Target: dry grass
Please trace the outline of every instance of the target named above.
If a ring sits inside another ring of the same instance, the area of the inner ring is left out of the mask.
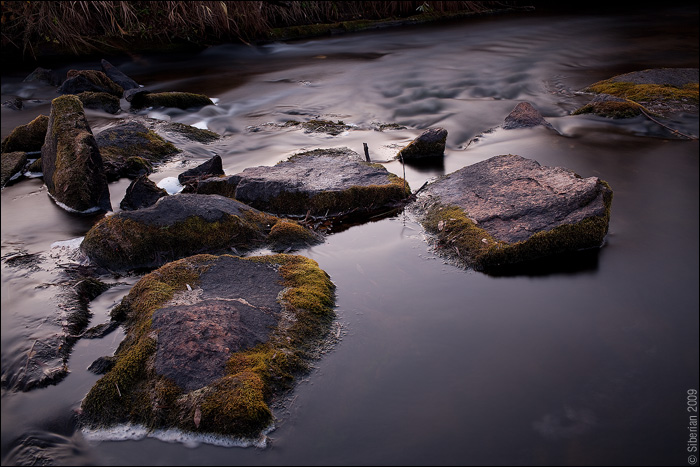
[[[36,57],[37,48],[48,45],[78,54],[103,50],[105,46],[141,41],[168,43],[175,40],[184,40],[200,44],[224,41],[252,41],[268,37],[270,29],[291,26],[354,20],[371,20],[404,17],[419,14],[442,14],[460,11],[481,11],[505,7],[507,2],[439,1],[434,2],[410,1],[172,1],[2,1],[2,46],[15,48]]]

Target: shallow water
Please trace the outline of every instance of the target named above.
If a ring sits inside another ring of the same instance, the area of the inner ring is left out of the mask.
[[[564,264],[553,272],[495,277],[455,267],[435,255],[411,212],[333,232],[322,245],[297,252],[316,260],[337,285],[337,315],[343,338],[282,403],[265,448],[224,447],[147,438],[96,442],[75,429],[74,412],[97,377],[85,369],[94,359],[115,351],[124,332],[118,330],[101,339],[77,341],[69,362],[70,373],[61,383],[31,392],[2,391],[2,465],[41,463],[46,458],[59,465],[416,464],[685,464],[688,435],[687,389],[698,388],[698,142],[678,139],[644,117],[623,121],[568,115],[589,99],[573,91],[612,75],[651,67],[698,67],[697,7],[615,15],[544,15],[500,16],[440,25],[385,30],[256,47],[220,46],[195,55],[114,57],[110,61],[139,82],[156,89],[201,92],[217,99],[217,105],[195,112],[151,112],[148,116],[206,127],[226,137],[203,148],[183,141],[184,159],[168,163],[150,177],[157,183],[219,153],[229,174],[251,166],[273,164],[302,149],[348,146],[362,155],[365,141],[373,158],[401,177],[404,168],[391,157],[427,126],[442,126],[448,130],[446,157],[441,165],[406,166],[406,178],[414,190],[433,178],[496,155],[511,153],[606,180],[615,191],[609,234],[597,255]],[[62,265],[77,261],[71,249],[54,243],[82,237],[97,218],[79,218],[56,207],[39,178],[8,185],[2,192],[2,378],[16,377],[35,342],[46,340],[60,330],[62,312],[59,296]],[[2,101],[15,95],[38,100],[19,112],[2,109],[2,136],[41,113],[47,114],[54,90],[20,83],[30,70],[2,71]],[[556,129],[500,130],[477,136],[500,123],[519,101],[530,101]],[[357,126],[335,137],[264,124],[320,117]],[[100,323],[139,277],[108,278],[119,283],[92,303],[92,324]],[[698,135],[698,115],[680,115],[666,122],[684,133]],[[110,124],[114,117],[89,110],[88,117],[95,132]],[[129,183],[126,179],[109,185],[113,206],[117,207]],[[406,130],[373,131],[377,123],[401,123]],[[37,261],[17,264],[8,260],[18,253],[36,256]],[[99,68],[92,62],[65,64],[65,68]]]

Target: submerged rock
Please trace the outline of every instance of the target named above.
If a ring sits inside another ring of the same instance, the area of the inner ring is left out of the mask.
[[[529,102],[520,102],[504,120],[503,128],[506,129],[529,128],[540,126],[544,126],[548,128],[552,128],[551,124],[547,122],[538,110],[533,107]]]
[[[125,211],[130,210],[136,210],[152,206],[161,198],[168,195],[167,191],[159,187],[145,175],[141,175],[132,181],[126,191],[125,195],[120,204],[120,208]]]
[[[276,250],[285,249],[299,240],[308,245],[322,241],[322,237],[303,227],[303,232],[289,232],[290,237],[280,238],[267,238],[271,230],[281,219],[259,211],[238,201],[218,195],[180,194],[161,198],[153,206],[132,211],[121,212],[101,220],[88,231],[80,248],[98,265],[114,270],[122,270],[159,267],[166,262],[197,253],[212,253],[235,249],[247,250],[267,244]]]
[[[34,71],[24,78],[23,82],[30,83],[37,82],[54,86],[60,86],[63,80],[58,73],[50,69],[46,69],[41,67],[37,67]]]
[[[229,256],[197,255],[169,263],[141,279],[115,309],[114,315],[125,321],[127,335],[117,351],[115,364],[93,387],[83,401],[81,422],[88,427],[105,427],[126,423],[143,425],[150,428],[177,428],[186,432],[211,433],[241,437],[256,437],[274,421],[269,405],[271,398],[292,387],[295,376],[306,370],[313,351],[327,334],[333,318],[334,287],[328,275],[312,260],[299,256],[279,255],[244,258]]]
[[[426,230],[436,235],[438,250],[476,269],[491,272],[500,267],[576,250],[600,247],[607,233],[613,192],[607,183],[595,177],[583,178],[564,168],[542,166],[535,161],[514,155],[500,155],[461,169],[445,176],[432,183],[421,193],[416,207]]]
[[[172,144],[168,142],[141,123],[136,121],[125,121],[102,131],[96,137],[105,165],[105,174],[109,180],[115,180],[122,177],[131,177],[138,176],[142,170],[151,173],[150,164],[159,162],[181,151]]]
[[[104,172],[101,154],[86,118],[80,101],[75,95],[64,95],[53,100],[51,108],[45,142],[41,150],[42,170],[49,193],[60,206],[81,213],[112,210],[109,190]]]
[[[29,152],[40,151],[44,143],[48,126],[49,118],[44,115],[39,115],[29,123],[16,127],[2,142],[2,152],[9,152],[20,151]]]
[[[439,157],[444,155],[447,135],[447,130],[440,128],[432,128],[425,131],[405,147],[399,151],[396,158],[401,158],[406,161],[428,157]]]
[[[199,181],[197,193],[215,193],[237,199],[261,210],[281,215],[287,215],[332,217],[350,213],[368,213],[382,210],[399,203],[410,195],[410,189],[404,180],[387,171],[381,164],[367,163],[361,155],[347,148],[318,149],[297,154],[271,167],[265,166],[249,168],[238,174],[224,177],[214,177]]]

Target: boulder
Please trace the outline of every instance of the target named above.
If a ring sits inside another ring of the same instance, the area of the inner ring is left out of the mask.
[[[29,152],[40,151],[44,143],[48,126],[49,118],[44,115],[39,115],[29,123],[16,127],[2,142],[2,152],[9,152],[20,151]]]
[[[350,213],[365,214],[386,209],[404,201],[411,193],[407,183],[402,179],[389,172],[381,165],[366,162],[361,155],[347,148],[318,149],[297,154],[271,167],[265,166],[249,168],[238,174],[224,177],[214,177],[199,181],[197,193],[214,193],[234,198],[261,210],[287,216],[305,216],[334,217]]]
[[[101,64],[102,70],[105,74],[109,78],[118,85],[122,87],[124,91],[140,87],[140,85],[132,79],[115,67],[105,59],[101,59]]]
[[[124,121],[104,130],[97,134],[96,140],[104,161],[106,177],[110,180],[115,180],[121,177],[137,175],[141,170],[134,171],[134,164],[138,165],[136,158],[144,161],[141,168],[150,174],[149,164],[163,161],[168,157],[180,152],[172,143],[168,142],[141,123],[136,121]]]
[[[110,195],[106,178],[103,171],[103,164],[99,149],[86,118],[81,101],[75,95],[66,95],[56,98],[52,102],[45,142],[41,150],[42,170],[49,193],[61,207],[81,213],[90,213],[98,211],[112,211]]]
[[[629,100],[607,94],[597,94],[590,103],[578,109],[572,113],[573,115],[592,114],[615,119],[624,118],[631,118],[641,114],[643,108],[634,102]]]
[[[93,428],[104,428],[125,423],[157,428],[249,438],[257,438],[274,420],[269,404],[274,397],[291,388],[296,376],[308,370],[310,360],[326,337],[333,318],[334,287],[328,275],[313,261],[301,256],[277,255],[243,258],[231,256],[197,255],[169,263],[142,278],[114,310],[113,317],[125,321],[126,337],[116,352],[114,365],[92,388],[82,402],[81,424]]]
[[[152,206],[161,198],[168,195],[167,191],[159,187],[145,175],[141,175],[132,181],[126,191],[125,195],[120,204],[121,210],[135,210]]]
[[[111,94],[103,92],[86,92],[88,91],[76,94],[83,104],[84,108],[99,110],[112,114],[118,114],[121,110],[119,98]]]
[[[218,195],[179,194],[160,198],[153,206],[132,211],[123,211],[98,221],[85,235],[81,248],[94,263],[112,270],[126,270],[158,267],[169,261],[198,253],[214,253],[236,249],[247,250],[266,245],[278,251],[288,248],[300,239],[307,245],[323,241],[321,236],[303,228],[303,233],[288,231],[291,237],[267,239],[271,230],[281,219],[259,211],[238,201]]]
[[[529,102],[520,102],[504,120],[503,128],[507,129],[530,128],[538,126],[544,126],[548,128],[552,128],[551,124],[546,121],[537,109],[535,109]]]
[[[405,147],[399,151],[396,157],[407,161],[429,157],[439,157],[444,155],[447,134],[447,130],[440,128],[432,128],[425,131]]]
[[[17,151],[15,152],[2,152],[1,156],[1,171],[0,186],[3,187],[10,181],[20,175],[28,161],[27,153],[22,151]]]
[[[196,167],[188,170],[178,175],[178,180],[181,185],[190,184],[209,177],[216,176],[225,175],[222,165],[222,158],[218,155],[212,156],[212,158]]]
[[[197,108],[214,104],[207,96],[200,94],[181,92],[163,92],[157,93],[145,92],[129,93],[131,105],[133,109],[138,109],[150,107],[170,107],[184,109]]]
[[[506,266],[554,255],[601,246],[607,233],[613,192],[607,183],[595,177],[582,178],[568,169],[542,166],[535,161],[515,155],[500,155],[461,169],[445,176],[430,184],[421,192],[416,207],[424,227],[435,235],[439,251],[477,270],[492,272]]]
[[[9,99],[5,101],[1,104],[3,108],[7,108],[13,110],[19,110],[23,109],[24,105],[23,100],[18,97],[14,97],[16,98]]]
[[[70,70],[67,75],[67,78],[59,88],[58,92],[62,94],[79,94],[83,92],[103,92],[111,94],[117,97],[121,97],[124,91],[120,86],[107,77],[102,71],[90,70]]]
[[[627,102],[627,108],[634,108],[634,104],[640,105],[648,111],[663,116],[679,112],[688,112],[697,113],[699,100],[698,93],[699,73],[697,68],[661,68],[659,69],[649,69],[627,73],[597,82],[583,89],[583,91],[598,94],[606,94],[620,98]],[[592,103],[576,111],[576,113],[585,113],[595,111],[597,106]],[[614,104],[609,99],[604,107],[620,107],[620,104]],[[638,115],[629,113],[621,117]],[[636,109],[642,111],[641,106]]]

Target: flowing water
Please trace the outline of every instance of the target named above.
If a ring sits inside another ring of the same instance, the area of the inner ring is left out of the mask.
[[[156,183],[220,153],[227,175],[251,166],[273,164],[302,149],[346,146],[362,154],[365,141],[373,158],[401,177],[404,169],[392,156],[425,128],[438,125],[448,130],[446,157],[440,165],[405,166],[405,175],[414,191],[426,181],[496,155],[512,153],[607,180],[615,192],[608,238],[597,254],[545,271],[496,277],[456,267],[436,255],[410,211],[332,232],[323,244],[297,252],[316,260],[337,285],[337,315],[341,338],[276,410],[276,424],[264,447],[228,447],[170,437],[125,436],[123,440],[96,440],[75,429],[75,411],[97,377],[85,369],[96,357],[113,354],[124,333],[120,329],[100,339],[77,341],[68,363],[70,374],[58,384],[26,392],[2,389],[2,464],[54,463],[63,465],[440,464],[668,464],[687,465],[689,434],[688,389],[698,389],[698,142],[678,138],[644,117],[620,121],[569,114],[590,99],[573,91],[619,73],[658,67],[698,67],[698,7],[683,7],[596,15],[523,15],[490,17],[445,24],[385,30],[251,47],[235,45],[213,47],[199,54],[107,58],[129,76],[154,89],[202,92],[218,102],[197,112],[150,111],[147,116],[207,127],[225,137],[205,147],[183,142],[184,155],[150,175]],[[55,206],[38,177],[7,186],[2,192],[2,372],[6,382],[16,378],[36,347],[59,331],[63,314],[59,291],[65,266],[75,261],[74,246],[97,219],[76,217]],[[27,99],[24,111],[2,110],[2,137],[41,113],[48,115],[53,90],[20,82],[30,70],[2,70],[2,101],[17,95]],[[496,127],[519,101],[530,101],[556,129],[483,131]],[[103,278],[117,285],[91,303],[92,325],[100,323],[139,277]],[[356,126],[336,137],[268,124],[315,117]],[[664,122],[683,132],[698,135],[698,116],[685,114]],[[94,133],[111,124],[115,116],[87,111]],[[110,184],[112,204],[117,208],[129,180]],[[98,61],[63,64],[55,69],[99,68]],[[407,128],[375,131],[379,123],[399,123]]]

